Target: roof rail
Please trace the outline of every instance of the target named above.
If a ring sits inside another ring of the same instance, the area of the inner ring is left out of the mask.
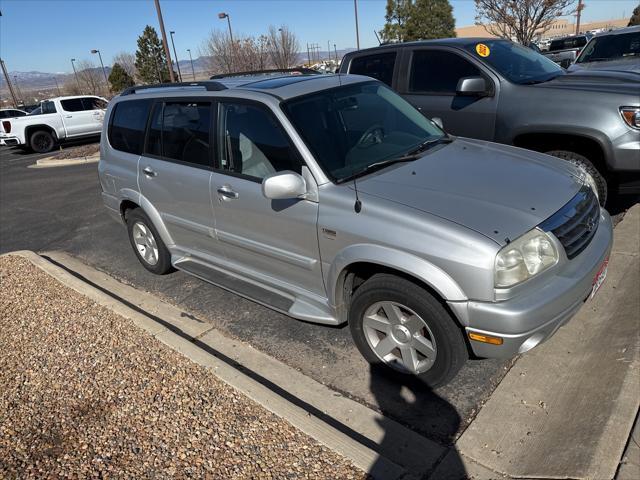
[[[221,79],[229,77],[246,76],[265,74],[277,73],[281,73],[304,74],[304,75],[311,74],[322,74],[317,71],[310,68],[302,67],[294,67],[296,68],[278,69],[269,69],[249,71],[236,72],[220,74],[217,74],[210,77],[211,80]]]
[[[124,96],[134,94],[139,91],[145,90],[169,88],[180,89],[191,87],[203,87],[208,91],[218,91],[228,88],[219,82],[207,81],[200,81],[198,82],[185,82],[167,83],[144,85],[139,85],[127,88],[119,95]]]

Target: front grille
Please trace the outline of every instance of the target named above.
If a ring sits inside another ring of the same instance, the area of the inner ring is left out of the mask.
[[[600,211],[598,199],[590,187],[584,186],[568,203],[557,212],[539,225],[542,230],[553,233],[562,244],[569,259],[574,258],[588,246],[598,228]]]

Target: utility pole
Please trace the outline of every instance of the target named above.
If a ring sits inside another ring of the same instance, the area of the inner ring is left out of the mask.
[[[26,105],[25,102],[24,98],[18,84],[17,75],[14,75],[14,84],[17,94],[17,96],[20,100],[23,106]]]
[[[329,39],[327,42],[327,56],[328,60],[331,60],[330,43]]]
[[[161,11],[159,0],[155,0],[155,4],[156,8],[162,36],[164,50],[167,58],[167,62],[169,70],[170,83],[174,83],[175,81],[174,75],[173,73],[172,62],[169,49]]]
[[[56,77],[53,77],[54,81],[56,85],[57,93],[58,91],[58,96],[61,96],[61,94],[58,82]]]
[[[195,82],[196,78],[195,73],[193,60],[192,57],[191,51],[192,50],[188,49],[187,50],[189,54],[190,61],[192,70],[193,79]]]
[[[15,109],[16,108],[18,108],[18,104],[14,90],[8,75],[4,61],[0,59],[0,63],[6,82],[13,100]]]
[[[356,34],[357,48],[358,51],[360,49],[359,34],[358,17],[358,13],[357,0],[354,0],[355,21]]]
[[[171,41],[174,53],[176,65],[178,72],[178,76],[181,83],[182,81],[182,77],[179,65],[179,62],[177,54],[175,47],[174,38],[175,31],[170,31],[170,33]]]
[[[309,45],[308,43],[306,44],[307,48],[308,64],[308,66],[311,66],[311,62],[310,53]]]
[[[336,44],[334,42],[334,49],[336,64],[338,63],[338,57]]]
[[[80,93],[82,93],[82,88],[80,84],[80,83],[74,63],[76,59],[72,57],[71,62],[75,77],[78,87]]]
[[[579,0],[576,12],[576,29],[575,33],[577,36],[580,32],[581,11],[585,8],[584,7],[583,0]]]

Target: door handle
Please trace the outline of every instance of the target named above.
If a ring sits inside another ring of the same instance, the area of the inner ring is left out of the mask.
[[[73,116],[72,115],[69,115],[65,116],[65,118],[73,118]]]
[[[222,199],[237,199],[239,195],[228,186],[224,186],[217,189],[217,192],[221,198]]]
[[[153,177],[157,176],[157,172],[156,172],[149,167],[148,166],[143,169],[143,173],[148,177]]]

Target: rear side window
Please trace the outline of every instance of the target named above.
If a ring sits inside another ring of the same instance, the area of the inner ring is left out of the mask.
[[[372,55],[357,57],[352,60],[350,66],[349,73],[363,75],[371,77],[381,81],[390,86],[391,86],[393,78],[393,74],[396,58],[396,52],[389,52]]]
[[[557,40],[553,40],[550,45],[549,51],[556,51],[560,50],[576,48],[580,48],[587,44],[587,38],[584,36],[577,36]]]
[[[81,99],[83,106],[83,110],[95,110],[106,109],[107,103],[103,100],[99,98],[95,97],[85,97]]]
[[[142,148],[144,141],[145,129],[151,103],[151,100],[134,100],[121,102],[115,105],[111,117],[111,122],[109,128],[109,142],[114,149],[138,155],[142,153]]]
[[[413,51],[409,88],[410,92],[421,92],[443,94],[455,94],[459,80],[465,77],[481,76],[480,70],[472,64],[458,55],[450,52],[434,50]]]
[[[209,102],[168,102],[164,104],[160,103],[155,105],[150,124],[145,152],[152,155],[159,156],[169,160],[174,160],[195,165],[210,167],[210,140],[211,106]]]
[[[80,98],[75,98],[71,99],[61,100],[61,104],[63,109],[68,112],[74,112],[81,111],[85,110],[82,99]]]

